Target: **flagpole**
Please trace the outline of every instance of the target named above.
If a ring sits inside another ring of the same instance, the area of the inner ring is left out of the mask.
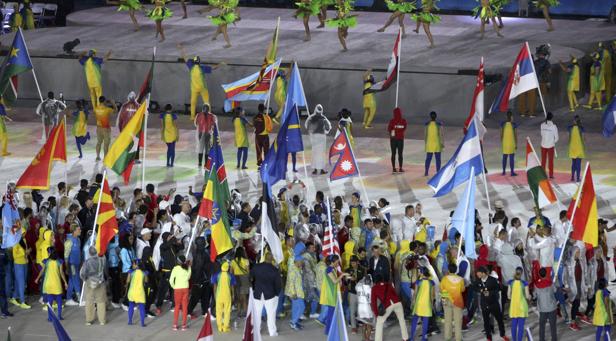
[[[557,275],[563,257],[564,251],[565,246],[572,228],[572,224],[574,220],[580,198],[582,194],[582,190],[584,185],[586,176],[591,162],[587,162],[583,176],[579,186],[575,200],[575,204],[570,219],[569,219],[567,231],[565,235],[565,239],[561,246],[561,251],[558,263],[555,270],[555,274]]]
[[[468,215],[468,209],[470,202],[471,198],[470,197],[470,190],[468,190],[468,193],[466,197],[466,201],[464,213],[463,218],[464,216],[463,222],[465,225]],[[463,237],[465,237],[464,233],[462,233],[460,237],[459,245],[458,250],[457,257],[456,259],[458,264],[461,256],[462,242]],[[469,178],[469,183],[470,181],[474,175],[474,167],[471,167],[471,172]]]
[[[397,69],[396,94],[395,99],[396,107],[398,107],[399,90],[400,74],[401,61],[402,41],[401,37],[402,33],[401,32],[402,28],[400,26],[399,30],[398,39],[398,46]]]
[[[145,189],[145,177],[146,163],[147,141],[147,126],[149,114],[149,108],[151,92],[147,97],[146,102],[146,106],[144,122],[143,127],[143,135],[144,139],[143,144],[143,151],[142,170],[142,174],[141,185],[142,189]]]
[[[488,187],[487,184],[487,179],[485,171],[486,169],[485,165],[485,161],[483,153],[483,149],[482,147],[480,151],[482,163],[482,175],[484,186],[484,190],[485,188],[487,203],[489,213],[490,212],[492,212]],[[473,173],[474,175],[474,170]]]
[[[194,241],[199,230],[199,225],[201,217],[201,216],[198,215],[196,220],[194,230],[189,241],[189,243],[187,249],[186,259],[189,260],[189,258],[191,251],[191,247]]]
[[[537,90],[539,94],[540,99],[544,113],[545,117],[547,117],[547,112],[545,106],[544,101],[539,84],[539,83],[534,65],[534,60],[532,60],[532,55],[529,46],[528,42],[525,42],[525,44],[529,57],[531,57],[531,64],[533,71],[534,76],[537,82],[538,87]],[[534,109],[535,108],[531,109],[534,110]]]
[[[92,247],[98,228],[97,219],[99,214],[102,198],[104,186],[104,184],[106,180],[106,175],[107,171],[106,168],[103,172],[103,177],[99,191],[99,195],[98,200],[95,216],[94,223],[94,227],[92,235],[91,235],[89,243],[89,247]],[[80,296],[79,305],[80,306],[84,305],[85,304],[83,300],[84,299],[85,285],[85,280],[82,284],[82,288]]]
[[[326,199],[327,210],[328,220],[328,227],[330,230],[330,238],[332,238],[332,242],[330,242],[330,255],[333,254],[334,254],[333,229],[331,215],[331,208],[329,198],[329,196],[327,196]]]
[[[68,196],[68,162],[67,143],[67,139],[68,141],[67,134],[66,118],[66,114],[65,112],[63,121],[64,127],[65,138],[64,149],[64,153],[66,157],[64,171],[65,185],[67,189],[67,191],[66,195]]]
[[[32,65],[32,69],[31,69],[33,77],[39,96],[41,102],[45,101],[44,100],[37,77],[34,69],[34,65]],[[26,49],[25,53],[27,54],[28,58],[29,59],[31,63],[31,59],[28,51],[28,47],[26,42],[21,28],[18,28],[23,42]],[[42,140],[46,141],[47,137],[45,133],[45,130],[44,117],[42,114],[41,117],[43,127]]]
[[[308,104],[301,77],[301,75],[299,72],[299,68],[297,64],[297,62],[294,63],[294,69],[296,66],[298,70],[297,75],[299,79],[299,83],[301,88],[302,94],[304,95],[304,99],[306,104],[306,108],[309,114],[310,114],[310,109],[309,104]],[[306,161],[305,152],[306,151],[302,150],[302,159],[305,176],[306,181],[308,179],[308,175]],[[297,108],[297,102],[296,104],[296,112],[298,119],[298,124],[300,124],[300,133],[301,131],[301,126],[300,121],[301,123],[299,112],[299,108]],[[285,101],[285,106],[286,104],[286,99]],[[305,182],[308,183],[308,181]],[[308,190],[308,185],[307,188]]]

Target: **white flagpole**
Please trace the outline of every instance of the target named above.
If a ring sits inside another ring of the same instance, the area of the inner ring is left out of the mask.
[[[191,238],[190,238],[186,253],[186,259],[189,260],[191,259],[189,257],[191,253],[191,247],[193,243],[196,238],[199,231],[199,225],[201,218],[202,217],[198,215],[196,220],[195,225],[192,232]]]
[[[471,193],[470,189],[466,197],[466,204],[465,204],[463,224],[465,224],[468,216],[468,206],[469,208],[471,198],[470,197],[470,191]],[[465,236],[465,234],[463,230],[460,237],[460,239],[458,249],[457,257],[456,259],[458,264],[461,256],[462,242],[462,241]],[[474,177],[474,167],[471,167],[471,171],[468,182]]]
[[[533,74],[537,83],[538,88],[537,88],[544,113],[545,117],[547,117],[547,112],[545,106],[544,101],[539,84],[539,83],[534,65],[534,60],[532,59],[532,55],[529,46],[528,42],[525,42],[525,45],[528,52],[528,54],[531,58],[531,65],[533,70]]]
[[[102,199],[104,184],[106,180],[106,174],[107,170],[105,169],[103,172],[103,179],[101,183],[101,186],[99,190],[99,194],[97,206],[95,215],[93,232],[89,242],[89,246],[91,247],[93,245],[94,241],[97,231],[98,223],[97,225],[97,220],[99,213]],[[85,280],[82,284],[82,288],[80,296],[80,300],[79,305],[82,306],[85,304],[84,300],[85,284]]]
[[[401,37],[402,33],[401,32],[402,28],[399,28],[399,32],[397,41],[398,46],[397,67],[397,73],[396,90],[396,94],[395,99],[396,107],[398,107],[399,90],[400,76],[401,61],[402,41]]]
[[[306,95],[304,89],[303,84],[300,73],[299,72],[299,67],[297,66],[297,62],[294,63],[294,69],[296,66],[298,70],[297,75],[299,79],[299,83],[301,87],[301,90],[306,103],[306,108],[309,114],[310,114],[310,108],[308,104]],[[303,149],[302,152],[302,159],[305,176],[305,179],[308,179],[308,175],[306,163],[305,151]],[[299,108],[297,108],[297,102],[296,104],[296,112],[298,116],[298,123],[300,123],[301,122],[299,114]],[[300,125],[300,132],[301,130],[301,123]],[[286,104],[286,99],[285,101],[285,106]],[[307,185],[308,181],[306,181]],[[308,185],[307,188],[308,190]]]
[[[301,151],[302,155],[302,160],[304,171],[305,179],[308,179],[308,175],[306,163],[306,159],[304,150]],[[300,130],[300,137],[301,135],[301,127],[299,114],[299,110],[297,106],[297,104],[295,104],[296,108],[296,113],[298,121],[298,125],[299,125],[298,129]],[[308,182],[307,180],[306,183]]]
[[[342,129],[342,132],[345,134],[346,140],[348,143],[349,149],[353,158],[355,161],[357,165],[357,171],[360,182],[360,184],[362,188],[363,193],[368,203],[370,202],[369,197],[364,184],[359,167],[359,163],[356,158],[354,154],[352,144],[351,146],[350,141],[346,132],[346,129]]]
[[[579,186],[578,187],[577,194],[575,200],[576,202],[572,211],[571,218],[568,223],[567,231],[565,235],[565,239],[561,247],[561,252],[559,258],[558,264],[556,266],[554,273],[557,277],[559,267],[560,267],[562,260],[566,243],[569,237],[569,233],[571,232],[572,228],[572,223],[574,220],[578,205],[582,192],[586,177],[590,164],[591,163],[587,162],[583,176]]]
[[[487,204],[489,213],[490,212],[492,212],[488,187],[487,184],[487,179],[485,171],[486,169],[485,165],[485,161],[483,153],[483,148],[481,148],[482,172],[482,179],[484,184],[484,188],[486,193]]]
[[[326,197],[327,212],[328,218],[328,227],[330,230],[330,236],[331,240],[330,245],[330,255],[333,254],[334,254],[334,246],[333,237],[334,239],[333,233],[333,229],[331,215],[331,208],[329,199],[329,195],[328,197]]]
[[[44,100],[42,94],[34,68],[34,64],[31,71],[34,79],[35,85],[36,85],[40,100],[42,103]],[[26,54],[28,55],[28,59],[31,63],[31,59],[28,51],[28,47],[24,36],[21,28],[19,28],[19,33],[21,34],[24,45],[26,48]],[[44,117],[42,114],[41,117],[43,128],[42,137],[42,141],[46,141],[47,140],[47,136],[45,132]]]
[[[68,168],[68,162],[67,141],[68,140],[67,135],[66,114],[66,113],[65,112],[63,121],[64,127],[64,139],[65,137],[64,149],[65,155],[67,160],[63,163],[65,163],[64,172],[65,184],[67,191],[66,195],[68,196]],[[60,199],[59,197],[58,200]]]
[[[146,102],[146,106],[144,122],[143,127],[143,147],[142,170],[142,174],[141,185],[142,189],[145,189],[145,177],[146,163],[147,141],[147,128],[149,113],[149,108],[151,92],[147,97]]]

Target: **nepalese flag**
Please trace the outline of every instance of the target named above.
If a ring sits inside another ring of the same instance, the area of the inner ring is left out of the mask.
[[[341,129],[330,148],[329,155],[330,163],[331,165],[331,158],[339,154],[339,158],[332,169],[330,175],[330,180],[332,181],[349,177],[355,176],[359,174],[358,166],[356,161],[345,129]]]
[[[534,67],[533,61],[527,41],[523,46],[519,53],[506,81],[501,89],[499,94],[492,105],[489,112],[505,112],[508,110],[509,106],[508,102],[523,93],[536,88],[539,89],[539,84]]]
[[[364,90],[364,94],[378,92],[386,90],[397,80],[398,72],[400,61],[400,51],[401,31],[399,31],[393,49],[392,54],[387,70],[386,78],[383,80],[374,84],[369,88]]]
[[[603,120],[602,118],[603,126],[603,137],[611,137],[616,129],[616,94],[606,108],[603,114]]]
[[[278,71],[282,59],[278,59],[275,63],[270,64],[266,69],[262,80],[254,87],[250,88],[255,82],[258,79],[260,72],[254,73],[244,78],[234,82],[222,85],[223,90],[226,98],[224,104],[224,109],[226,112],[231,111],[233,102],[252,101],[265,101],[269,95],[271,83]]]

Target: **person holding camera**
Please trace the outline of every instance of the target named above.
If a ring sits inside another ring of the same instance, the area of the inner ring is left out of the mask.
[[[395,313],[400,326],[402,339],[407,341],[409,338],[405,321],[403,308],[399,298],[392,284],[384,279],[381,274],[377,273],[372,276],[375,284],[372,288],[371,293],[371,304],[372,310],[376,318],[375,341],[383,341],[383,328],[385,322],[392,312]]]

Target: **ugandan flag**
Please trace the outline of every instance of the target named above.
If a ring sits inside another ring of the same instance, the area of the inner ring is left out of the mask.
[[[104,174],[102,189],[98,189],[93,199],[96,204],[99,205],[97,210],[98,214],[96,218],[96,223],[98,226],[96,241],[96,249],[100,257],[106,253],[107,246],[118,232],[118,225],[112,198],[107,179],[106,178],[106,174]]]
[[[571,237],[575,240],[579,240],[591,245],[594,247],[598,246],[598,214],[596,198],[596,193],[594,187],[590,165],[587,164],[583,179],[569,206],[567,213],[567,217],[570,221],[572,225],[572,232]]]
[[[129,183],[130,177],[134,162],[138,155],[138,148],[143,146],[142,132],[147,108],[149,103],[149,98],[142,103],[137,111],[124,128],[110,148],[103,161],[105,166],[111,169],[117,174],[122,176],[125,184]]]
[[[527,180],[535,202],[535,206],[539,208],[543,208],[556,202],[557,200],[556,196],[544,170],[541,165],[529,138],[527,136],[526,153],[526,166]]]

